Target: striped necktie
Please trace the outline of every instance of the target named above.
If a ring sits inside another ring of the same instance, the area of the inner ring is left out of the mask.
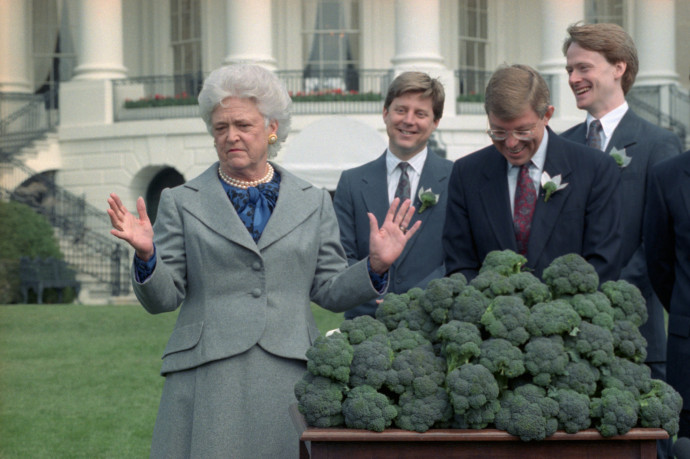
[[[590,123],[586,141],[587,146],[603,151],[602,144],[602,133],[603,129],[600,121],[594,118]]]
[[[399,180],[395,193],[395,197],[399,197],[401,202],[406,199],[410,199],[411,193],[411,189],[409,177],[407,170],[410,165],[406,162],[401,162],[397,165],[401,170],[401,174]]]

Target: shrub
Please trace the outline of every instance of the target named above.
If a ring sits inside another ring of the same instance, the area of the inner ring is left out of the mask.
[[[0,202],[0,304],[17,303],[22,301],[19,274],[19,260],[22,256],[35,257],[48,257],[63,258],[61,253],[51,225],[43,216],[35,212],[27,205],[15,202]],[[52,298],[57,298],[56,294],[47,291],[44,295],[44,300],[48,301]],[[69,295],[65,292],[63,299],[68,299]]]

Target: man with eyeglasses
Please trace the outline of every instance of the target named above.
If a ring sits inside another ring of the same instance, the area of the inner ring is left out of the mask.
[[[502,66],[495,71],[486,87],[485,110],[488,116],[488,134],[494,144],[455,161],[449,184],[449,193],[443,239],[447,274],[462,272],[469,279],[475,277],[485,257],[490,251],[508,249],[524,254],[528,261],[526,265],[537,277],[558,256],[573,253],[580,254],[595,267],[601,282],[618,278],[620,271],[621,219],[619,187],[620,177],[613,159],[590,148],[562,139],[547,126],[554,111],[546,83],[536,70],[524,65]],[[555,186],[546,194],[544,187],[549,181]]]
[[[652,166],[661,160],[681,153],[682,147],[678,136],[641,118],[630,109],[625,97],[634,84],[639,65],[635,44],[630,36],[617,24],[599,23],[595,24],[574,24],[568,28],[568,35],[563,45],[570,85],[579,108],[587,112],[586,120],[563,133],[564,138],[602,150],[603,155],[614,155],[620,164],[623,223],[626,230],[622,242],[622,266],[621,277],[637,286],[646,299],[649,318],[639,329],[647,341],[647,362],[655,379],[666,379],[666,329],[662,305],[652,289],[644,256],[643,239],[643,213],[646,199],[645,191]],[[663,459],[669,455],[670,441],[659,445],[658,456]]]

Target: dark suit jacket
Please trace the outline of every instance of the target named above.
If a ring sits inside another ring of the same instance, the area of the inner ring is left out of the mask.
[[[563,139],[550,130],[544,169],[552,177],[560,173],[567,187],[553,194],[548,202],[544,202],[544,191],[540,191],[532,221],[527,254],[527,267],[533,269],[537,277],[556,257],[570,253],[578,253],[594,266],[602,282],[618,278],[620,272],[621,218],[619,184],[620,178],[615,161],[597,151]],[[455,162],[449,185],[449,200],[443,237],[447,274],[460,271],[470,279],[476,275],[486,255],[493,250],[517,249],[512,219],[507,178],[507,161],[493,145],[461,158]]]
[[[642,242],[642,224],[646,189],[651,166],[663,159],[679,154],[681,150],[680,138],[671,132],[644,120],[629,109],[621,120],[614,132],[605,152],[609,155],[613,148],[623,151],[632,159],[629,165],[620,169],[623,219],[622,260],[621,279],[625,279],[638,287],[647,301],[649,319],[640,329],[648,344],[647,362],[664,362],[666,358],[666,335],[663,308],[654,294],[648,277]],[[577,143],[586,144],[586,123],[581,123],[564,132],[562,136]]]
[[[402,254],[389,270],[388,292],[403,293],[415,286],[424,288],[431,279],[444,277],[445,271],[443,264],[444,258],[440,241],[444,222],[447,197],[447,185],[452,165],[451,161],[444,159],[429,151],[420,177],[419,188],[431,188],[433,192],[440,195],[438,203],[421,213],[415,212],[411,225],[418,220],[422,220],[422,225],[407,244]],[[350,265],[369,256],[369,221],[366,212],[373,212],[381,226],[389,207],[388,198],[385,152],[379,158],[363,165],[343,172],[339,181],[334,199],[334,205],[340,228],[341,240]],[[374,300],[346,312],[345,317],[350,318],[365,314],[374,315],[377,306]],[[413,205],[419,210],[420,203],[415,191]]]
[[[682,395],[685,410],[690,409],[690,332],[690,151],[659,163],[652,168],[649,184],[644,227],[644,240],[649,276],[653,287],[663,305],[669,311],[667,357],[667,381]]]

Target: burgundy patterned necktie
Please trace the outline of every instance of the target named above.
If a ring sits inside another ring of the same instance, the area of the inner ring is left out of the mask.
[[[600,150],[602,150],[602,139],[601,135],[603,130],[600,120],[594,119],[590,123],[586,141],[587,146]]]
[[[401,202],[405,200],[410,198],[410,193],[411,195],[409,176],[407,170],[410,165],[406,162],[401,162],[397,165],[401,170],[401,174],[395,193],[395,197],[399,197]]]
[[[527,254],[527,249],[531,226],[531,222],[535,207],[537,197],[535,188],[529,174],[530,162],[521,166],[518,177],[515,195],[514,206],[514,214],[513,218],[515,234],[519,253],[523,255]]]

